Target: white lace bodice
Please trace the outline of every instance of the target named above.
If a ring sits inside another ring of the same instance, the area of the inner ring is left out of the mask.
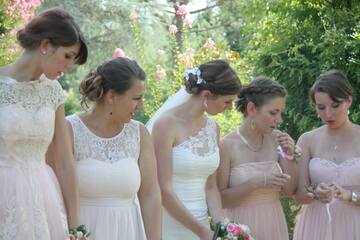
[[[111,138],[103,138],[99,137],[89,130],[77,115],[71,115],[66,118],[71,124],[73,132],[75,158],[78,163],[79,179],[80,196],[88,198],[98,198],[113,197],[133,200],[140,186],[140,172],[138,162],[140,151],[140,123],[133,120],[125,124],[121,132],[117,135]]]
[[[174,190],[179,198],[198,220],[202,220],[207,219],[207,208],[205,190],[206,180],[218,167],[220,158],[219,155],[219,150],[217,142],[217,131],[216,122],[208,116],[206,126],[199,131],[196,135],[190,137],[180,144],[173,147],[172,155],[173,169],[173,175],[172,182]]]
[[[45,163],[45,154],[50,143],[53,137],[55,122],[55,112],[59,105],[64,103],[65,98],[60,84],[55,80],[44,79],[28,82],[18,82],[14,79],[0,76],[0,165],[21,166],[37,165]]]
[[[135,121],[132,121],[124,126],[123,130],[117,135],[111,138],[103,138],[99,137],[90,131],[77,115],[72,115],[67,117],[72,126],[74,134],[74,146],[76,158],[79,161],[90,158],[109,163],[114,163],[126,158],[130,158],[137,162],[139,156],[140,146],[139,123]]]

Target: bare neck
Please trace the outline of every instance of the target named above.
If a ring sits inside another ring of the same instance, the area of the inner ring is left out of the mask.
[[[25,51],[15,62],[6,66],[2,69],[3,74],[15,79],[20,82],[24,82],[29,81],[38,80],[43,72],[40,67],[39,61],[35,55],[37,53]]]

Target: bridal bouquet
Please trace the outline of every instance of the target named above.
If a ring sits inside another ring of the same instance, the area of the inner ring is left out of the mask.
[[[87,240],[90,235],[90,232],[88,232],[85,225],[81,225],[76,228],[73,229],[69,229],[69,239],[67,240]]]
[[[225,219],[221,222],[217,223],[214,227],[214,233],[213,240],[254,240],[251,236],[249,227],[246,225],[240,224],[235,222],[228,219]]]

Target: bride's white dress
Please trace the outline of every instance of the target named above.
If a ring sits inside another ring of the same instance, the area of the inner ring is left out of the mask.
[[[207,122],[205,127],[200,130],[197,134],[188,138],[180,144],[173,147],[172,152],[172,161],[173,169],[172,186],[177,196],[193,216],[206,227],[210,229],[208,218],[208,209],[206,201],[205,187],[207,178],[218,168],[220,158],[219,155],[219,150],[217,142],[217,130],[215,121],[207,116]],[[163,214],[163,240],[193,240],[200,238],[175,219],[164,209]]]
[[[57,179],[53,171],[45,162],[45,156],[47,149],[53,138],[55,122],[55,112],[59,105],[64,102],[63,90],[58,82],[54,80],[44,79],[28,82],[18,82],[14,79],[8,77],[0,76],[0,240],[64,240],[68,237],[66,216],[64,209],[63,200]]]
[[[124,239],[139,240],[145,240],[146,238],[140,210],[138,203],[137,196],[141,181],[140,171],[138,164],[138,160],[140,152],[140,123],[133,120],[125,124],[121,132],[117,135],[111,138],[103,138],[99,137],[89,130],[77,115],[71,115],[66,118],[71,124],[74,136],[74,149],[78,167],[80,198],[80,221],[88,227],[91,233],[90,240],[120,240]]]

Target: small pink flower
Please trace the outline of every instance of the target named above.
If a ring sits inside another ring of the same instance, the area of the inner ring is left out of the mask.
[[[184,20],[184,26],[190,28],[192,28],[192,21],[187,17],[185,17]]]
[[[161,65],[156,65],[156,69],[157,69],[155,73],[155,79],[158,80],[162,79],[162,78],[166,77],[167,74],[166,73],[165,69],[162,68]]]
[[[215,42],[210,38],[208,38],[204,44],[203,46],[208,49],[211,49],[215,47]]]
[[[243,238],[243,240],[249,240],[249,238],[250,240],[249,235],[245,235]]]
[[[178,31],[177,27],[176,26],[176,25],[171,24],[168,29],[171,34],[176,34]]]
[[[113,57],[114,56],[115,58],[119,58],[124,57],[126,56],[124,51],[120,48],[116,48],[114,51]]]
[[[180,5],[177,10],[176,13],[176,14],[180,16],[184,16],[184,15],[188,14],[188,10],[186,5]]]
[[[69,236],[69,240],[76,240],[75,236],[71,234]]]
[[[229,223],[227,226],[227,231],[231,233],[233,233],[235,229],[236,225],[232,223]]]

